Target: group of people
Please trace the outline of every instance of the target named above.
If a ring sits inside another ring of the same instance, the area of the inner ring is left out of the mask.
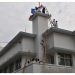
[[[57,21],[54,19],[50,22],[52,27],[58,28],[58,21]]]
[[[45,14],[49,14],[47,8],[45,6],[41,5],[38,7],[32,8],[31,11],[32,15],[29,17],[29,21],[33,15],[37,12],[40,12]],[[57,29],[58,25],[58,20],[57,22],[54,18],[53,20],[50,20],[51,27],[56,27]]]
[[[40,12],[45,14],[46,12],[46,7],[42,5],[38,6],[40,7],[36,7],[31,9],[31,13],[34,15],[36,12]]]
[[[26,66],[32,62],[36,62],[40,63],[41,61],[37,58],[31,58],[33,59],[29,59],[29,60],[25,62],[25,66]]]

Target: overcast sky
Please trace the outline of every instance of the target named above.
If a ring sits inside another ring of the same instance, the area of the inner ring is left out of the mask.
[[[0,42],[9,42],[15,35],[21,31],[25,31],[25,27],[26,28],[26,32],[32,33],[32,24],[28,19],[31,13],[31,8],[35,8],[33,7],[38,6],[38,2],[36,3],[29,2],[31,3],[24,2],[26,3],[0,3]],[[47,2],[49,3],[44,3],[42,2],[43,5],[46,6],[50,14],[52,14],[52,18],[55,18],[58,22],[58,26],[61,28],[69,30],[73,30],[71,31],[75,30],[75,3],[68,3],[70,2],[66,3],[61,3],[57,2],[55,3]],[[1,46],[3,46],[7,43],[0,43]]]

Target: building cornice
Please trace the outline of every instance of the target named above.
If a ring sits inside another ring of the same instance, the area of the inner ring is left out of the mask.
[[[56,32],[54,33],[59,33],[69,35],[74,36],[75,35],[75,31],[71,31],[59,28],[51,27],[51,28],[45,31],[42,35],[45,36],[50,34],[51,33]]]

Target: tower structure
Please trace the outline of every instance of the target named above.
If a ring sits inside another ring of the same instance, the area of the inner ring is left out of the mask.
[[[37,34],[37,36],[35,40],[35,50],[37,54],[37,56],[41,61],[43,58],[43,50],[41,44],[40,45],[42,38],[42,33],[44,33],[48,28],[48,20],[51,16],[51,15],[40,12],[35,12],[35,14],[31,16],[30,21],[32,21],[33,34]]]

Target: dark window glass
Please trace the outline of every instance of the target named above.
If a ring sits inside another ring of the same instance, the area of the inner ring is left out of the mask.
[[[64,54],[60,53],[59,52],[59,57],[64,58]]]
[[[65,65],[70,66],[72,66],[72,60],[70,59],[65,59]]]
[[[49,55],[47,59],[47,62],[50,64],[54,64],[54,56]]]
[[[63,58],[59,58],[60,62],[59,60],[59,65],[65,65],[65,62]]]
[[[65,58],[68,59],[68,58],[72,58],[70,54],[65,54]]]
[[[17,70],[21,68],[21,58],[19,59],[17,59],[15,63],[15,70]]]
[[[12,73],[14,70],[14,63],[11,63],[9,66],[9,73]]]
[[[72,58],[71,54],[58,53],[59,57],[58,55],[59,60],[57,61],[59,61],[59,65],[60,65],[72,66]]]

